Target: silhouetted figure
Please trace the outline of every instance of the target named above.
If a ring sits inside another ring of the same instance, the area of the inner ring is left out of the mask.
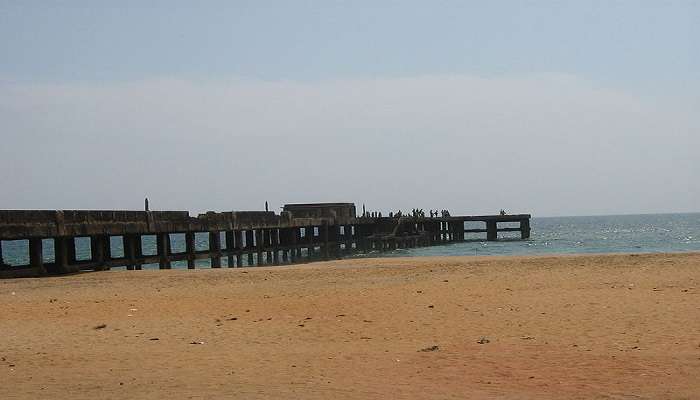
[[[267,200],[265,203],[265,210],[266,212],[269,211],[268,204]]]
[[[147,197],[146,197],[144,202],[145,210],[145,211],[149,211],[149,201]]]

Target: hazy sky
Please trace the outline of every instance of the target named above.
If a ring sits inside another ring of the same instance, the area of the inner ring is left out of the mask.
[[[286,202],[349,201],[374,209],[449,208],[453,214],[493,213],[502,208],[543,216],[688,211],[700,211],[700,2],[582,1],[409,1],[393,2],[275,1],[162,1],[56,1],[0,1],[0,208],[93,209],[141,209],[146,195],[154,209],[209,210],[261,209],[266,199],[275,209]]]

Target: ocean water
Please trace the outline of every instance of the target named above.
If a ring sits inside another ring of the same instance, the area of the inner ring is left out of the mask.
[[[519,233],[499,233],[499,242],[486,242],[484,233],[467,235],[467,241],[438,246],[409,249],[399,249],[387,252],[373,252],[356,255],[357,257],[495,255],[573,254],[580,253],[643,253],[700,251],[700,213],[677,214],[559,217],[535,218],[531,220],[531,239],[519,240]],[[6,241],[2,243],[4,263],[11,265],[24,265],[28,263],[28,245],[26,241]],[[79,237],[76,242],[77,259],[90,259],[89,239]],[[154,236],[144,236],[143,249],[145,254],[155,254],[156,241]],[[184,251],[184,235],[171,235],[171,243],[174,252]],[[199,233],[195,237],[197,251],[208,248],[208,235]],[[54,256],[50,239],[44,242],[44,258],[46,262],[53,262]],[[111,239],[113,256],[121,256],[123,252],[120,237]],[[197,267],[209,267],[209,260],[197,260]],[[173,268],[186,267],[185,262],[173,263]],[[149,265],[144,268],[157,268],[157,265]],[[225,256],[221,263],[226,266]]]
[[[490,242],[483,240],[484,234],[474,234],[474,240],[435,247],[395,250],[392,255],[403,256],[509,255],[562,254],[595,253],[647,253],[700,251],[700,213],[689,213],[685,214],[661,214],[563,217],[531,218],[531,238],[527,240],[519,240],[519,233],[513,233],[508,236],[499,234],[500,241]]]

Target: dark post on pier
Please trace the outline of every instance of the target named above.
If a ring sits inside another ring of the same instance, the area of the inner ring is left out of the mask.
[[[0,210],[0,278],[52,275],[124,267],[129,270],[141,270],[145,264],[169,270],[176,261],[191,269],[196,268],[198,260],[213,268],[234,267],[261,265],[276,265],[337,258],[355,253],[437,245],[465,240],[465,233],[485,233],[487,241],[497,240],[499,232],[518,232],[523,240],[530,237],[530,214],[432,217],[419,216],[379,217],[379,213],[364,213],[357,217],[354,203],[314,203],[285,205],[280,215],[269,211],[208,212],[192,218],[187,211],[149,211],[146,203],[146,211],[28,210]],[[9,261],[6,246],[11,242],[18,242],[26,254],[19,259],[29,260],[21,265]],[[155,254],[143,251],[146,240],[155,240]],[[206,237],[207,249],[198,249],[196,236]],[[484,228],[465,229],[465,223],[484,223]],[[182,248],[172,246],[178,237]],[[86,244],[78,247],[78,240]]]

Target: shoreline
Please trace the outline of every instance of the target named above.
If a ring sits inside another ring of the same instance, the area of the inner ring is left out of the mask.
[[[691,398],[700,393],[700,338],[700,252],[658,253],[354,258],[284,266],[183,270],[108,271],[55,277],[0,280],[0,328],[4,344],[0,351],[0,381],[0,397],[16,399],[158,398],[219,397],[250,399],[304,398],[388,398],[409,399],[453,397],[535,399],[582,398]]]

